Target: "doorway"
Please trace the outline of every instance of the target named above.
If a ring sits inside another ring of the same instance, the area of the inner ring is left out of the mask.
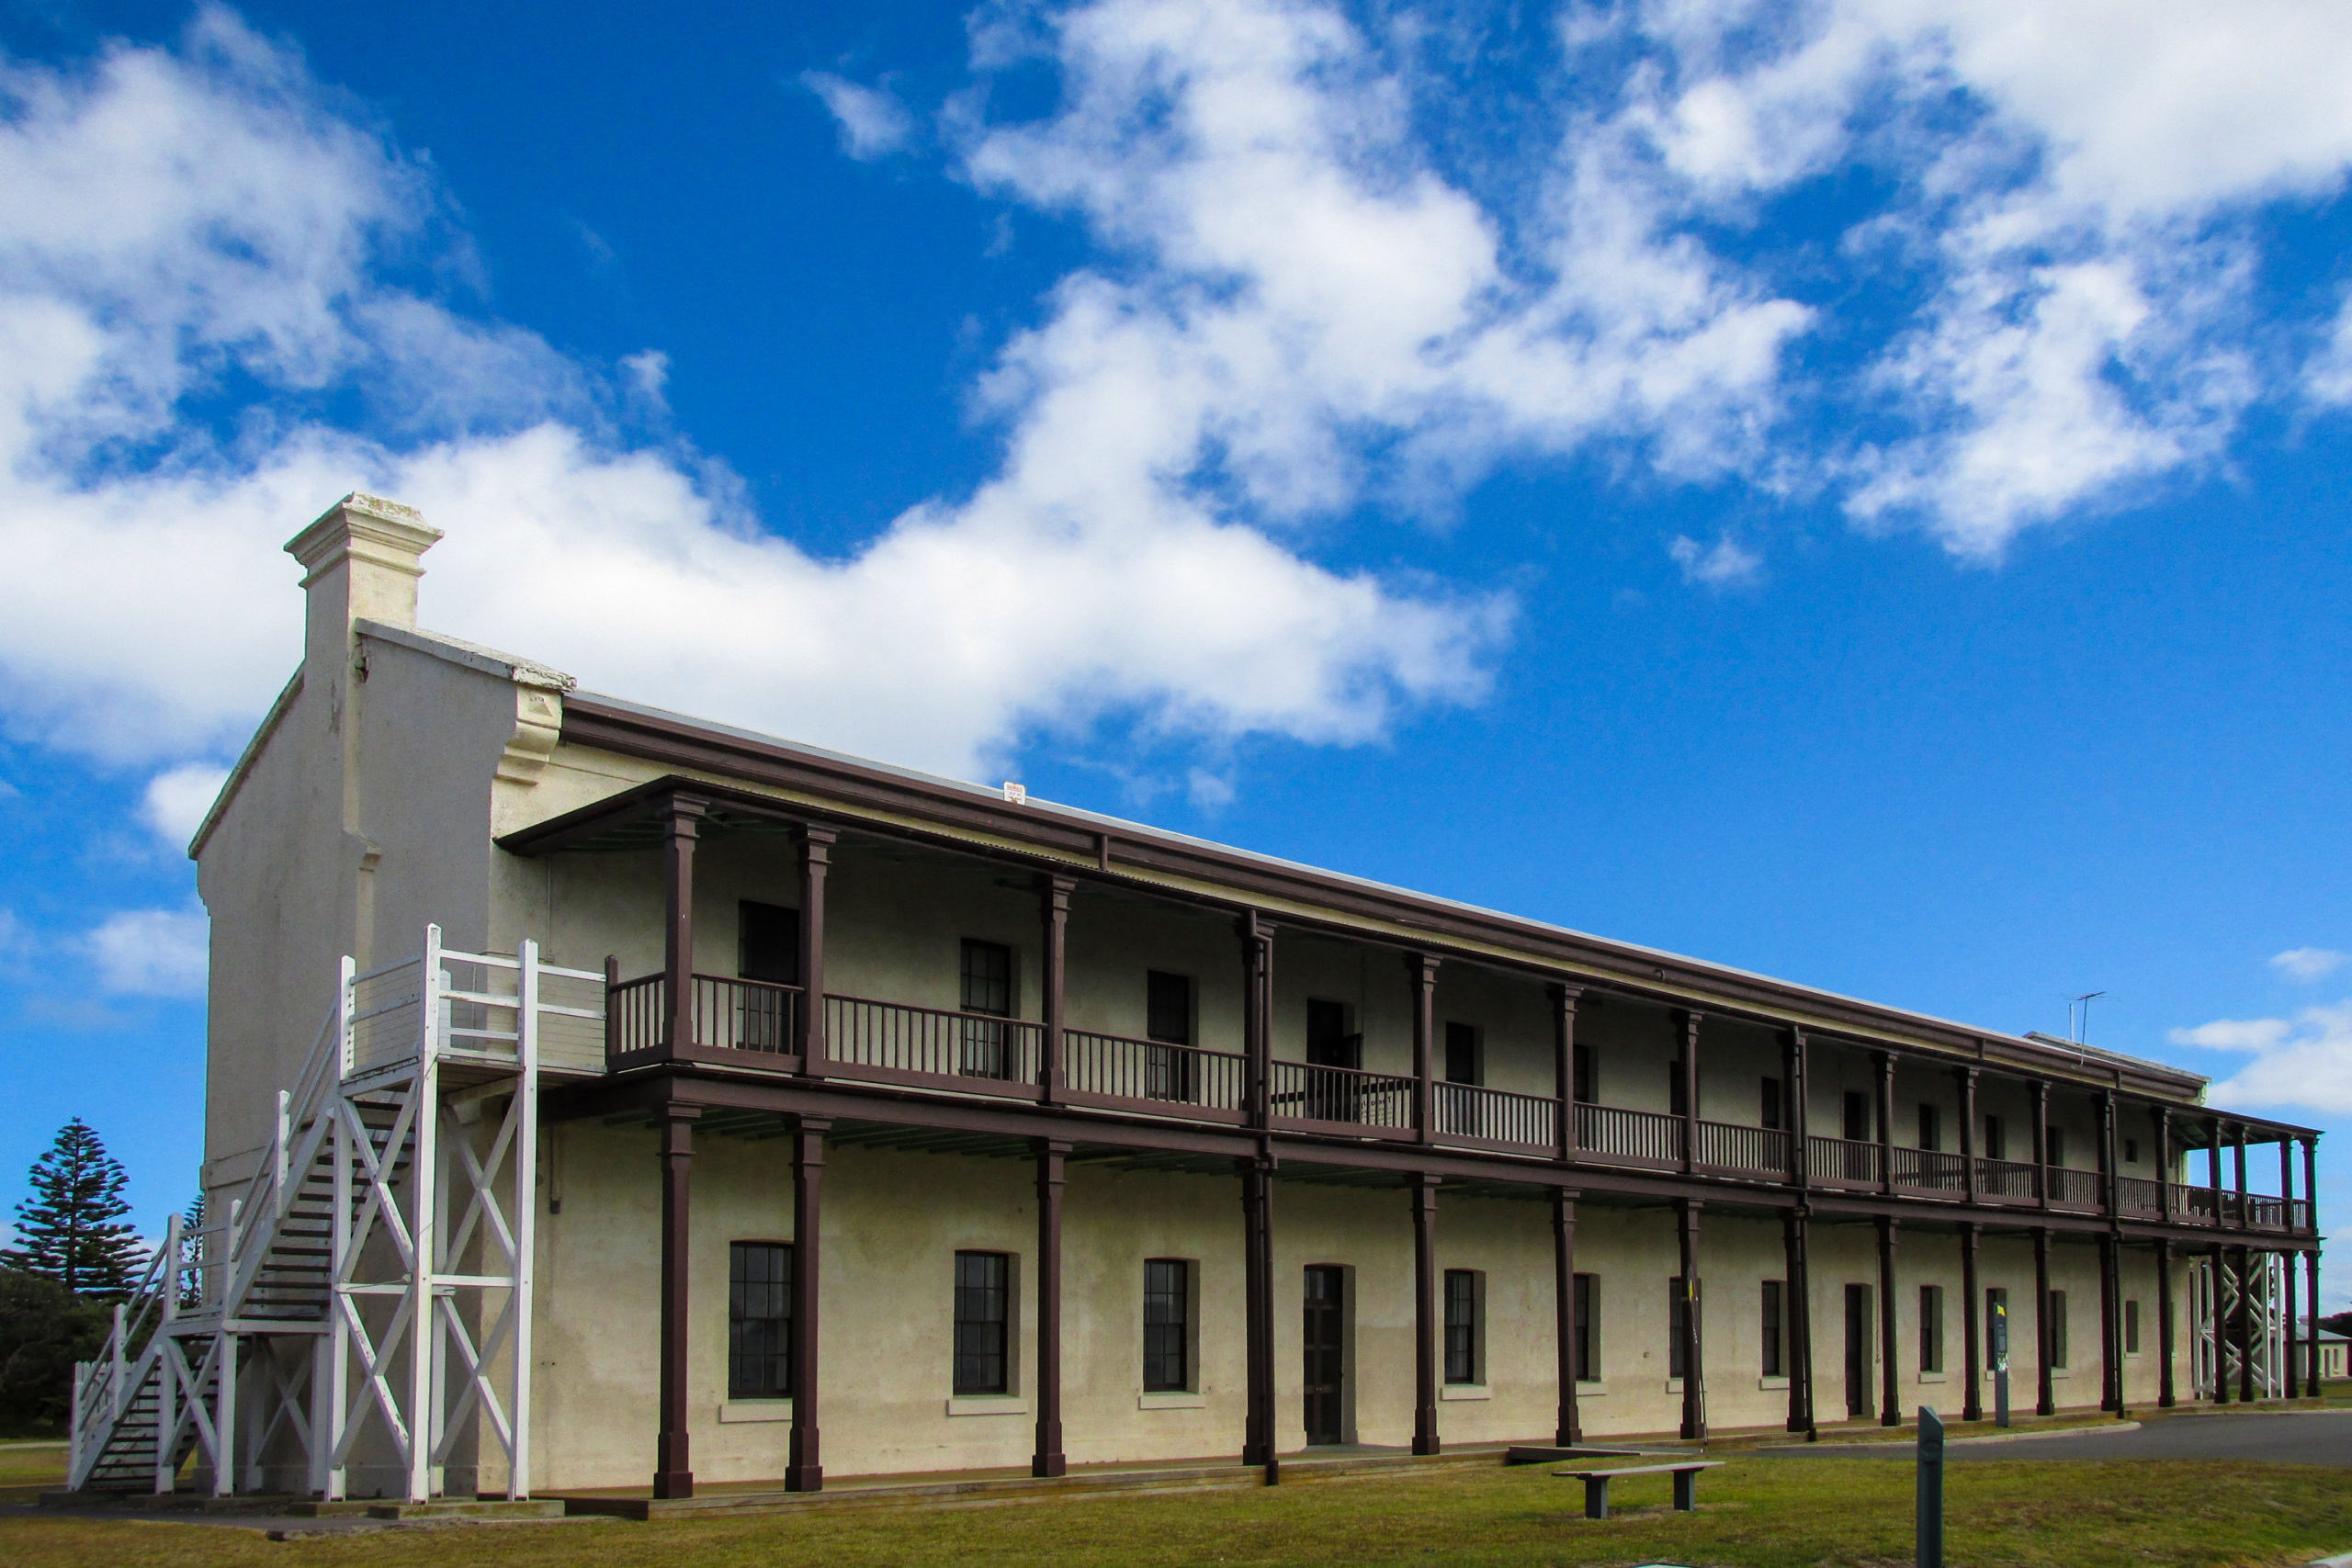
[[[1848,1284],[1845,1289],[1846,1344],[1845,1356],[1846,1404],[1849,1417],[1867,1418],[1872,1414],[1871,1393],[1872,1349],[1872,1289],[1868,1284]]]
[[[1344,1442],[1344,1396],[1345,1269],[1339,1266],[1308,1266],[1305,1272],[1303,1367],[1306,1441],[1311,1446]]]

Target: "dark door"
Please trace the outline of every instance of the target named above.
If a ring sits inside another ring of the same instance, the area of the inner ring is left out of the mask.
[[[1343,1440],[1343,1352],[1344,1273],[1337,1266],[1308,1266],[1305,1275],[1304,1349],[1305,1427],[1308,1444],[1338,1444]]]
[[[1848,1414],[1855,1417],[1868,1417],[1871,1413],[1872,1331],[1871,1288],[1865,1284],[1848,1284],[1845,1292],[1846,1341],[1845,1375]]]

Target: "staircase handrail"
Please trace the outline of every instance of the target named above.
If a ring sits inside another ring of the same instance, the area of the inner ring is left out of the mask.
[[[232,1206],[226,1248],[228,1271],[219,1303],[224,1319],[236,1314],[261,1271],[274,1238],[333,1124],[332,1101],[346,1073],[355,979],[355,962],[348,955],[341,959],[336,1000],[325,1018],[291,1090],[278,1090],[270,1144],[243,1198]]]

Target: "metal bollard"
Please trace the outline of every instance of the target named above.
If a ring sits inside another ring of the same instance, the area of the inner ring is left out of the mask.
[[[1923,1405],[1919,1411],[1917,1486],[1917,1568],[1943,1568],[1943,1478],[1945,1427],[1935,1410]]]

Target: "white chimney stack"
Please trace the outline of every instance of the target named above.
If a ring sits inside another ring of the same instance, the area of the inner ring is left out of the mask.
[[[307,570],[302,585],[307,594],[306,671],[336,686],[349,660],[353,623],[364,618],[409,628],[415,625],[421,556],[443,536],[414,507],[356,491],[345,497],[284,547]]]

